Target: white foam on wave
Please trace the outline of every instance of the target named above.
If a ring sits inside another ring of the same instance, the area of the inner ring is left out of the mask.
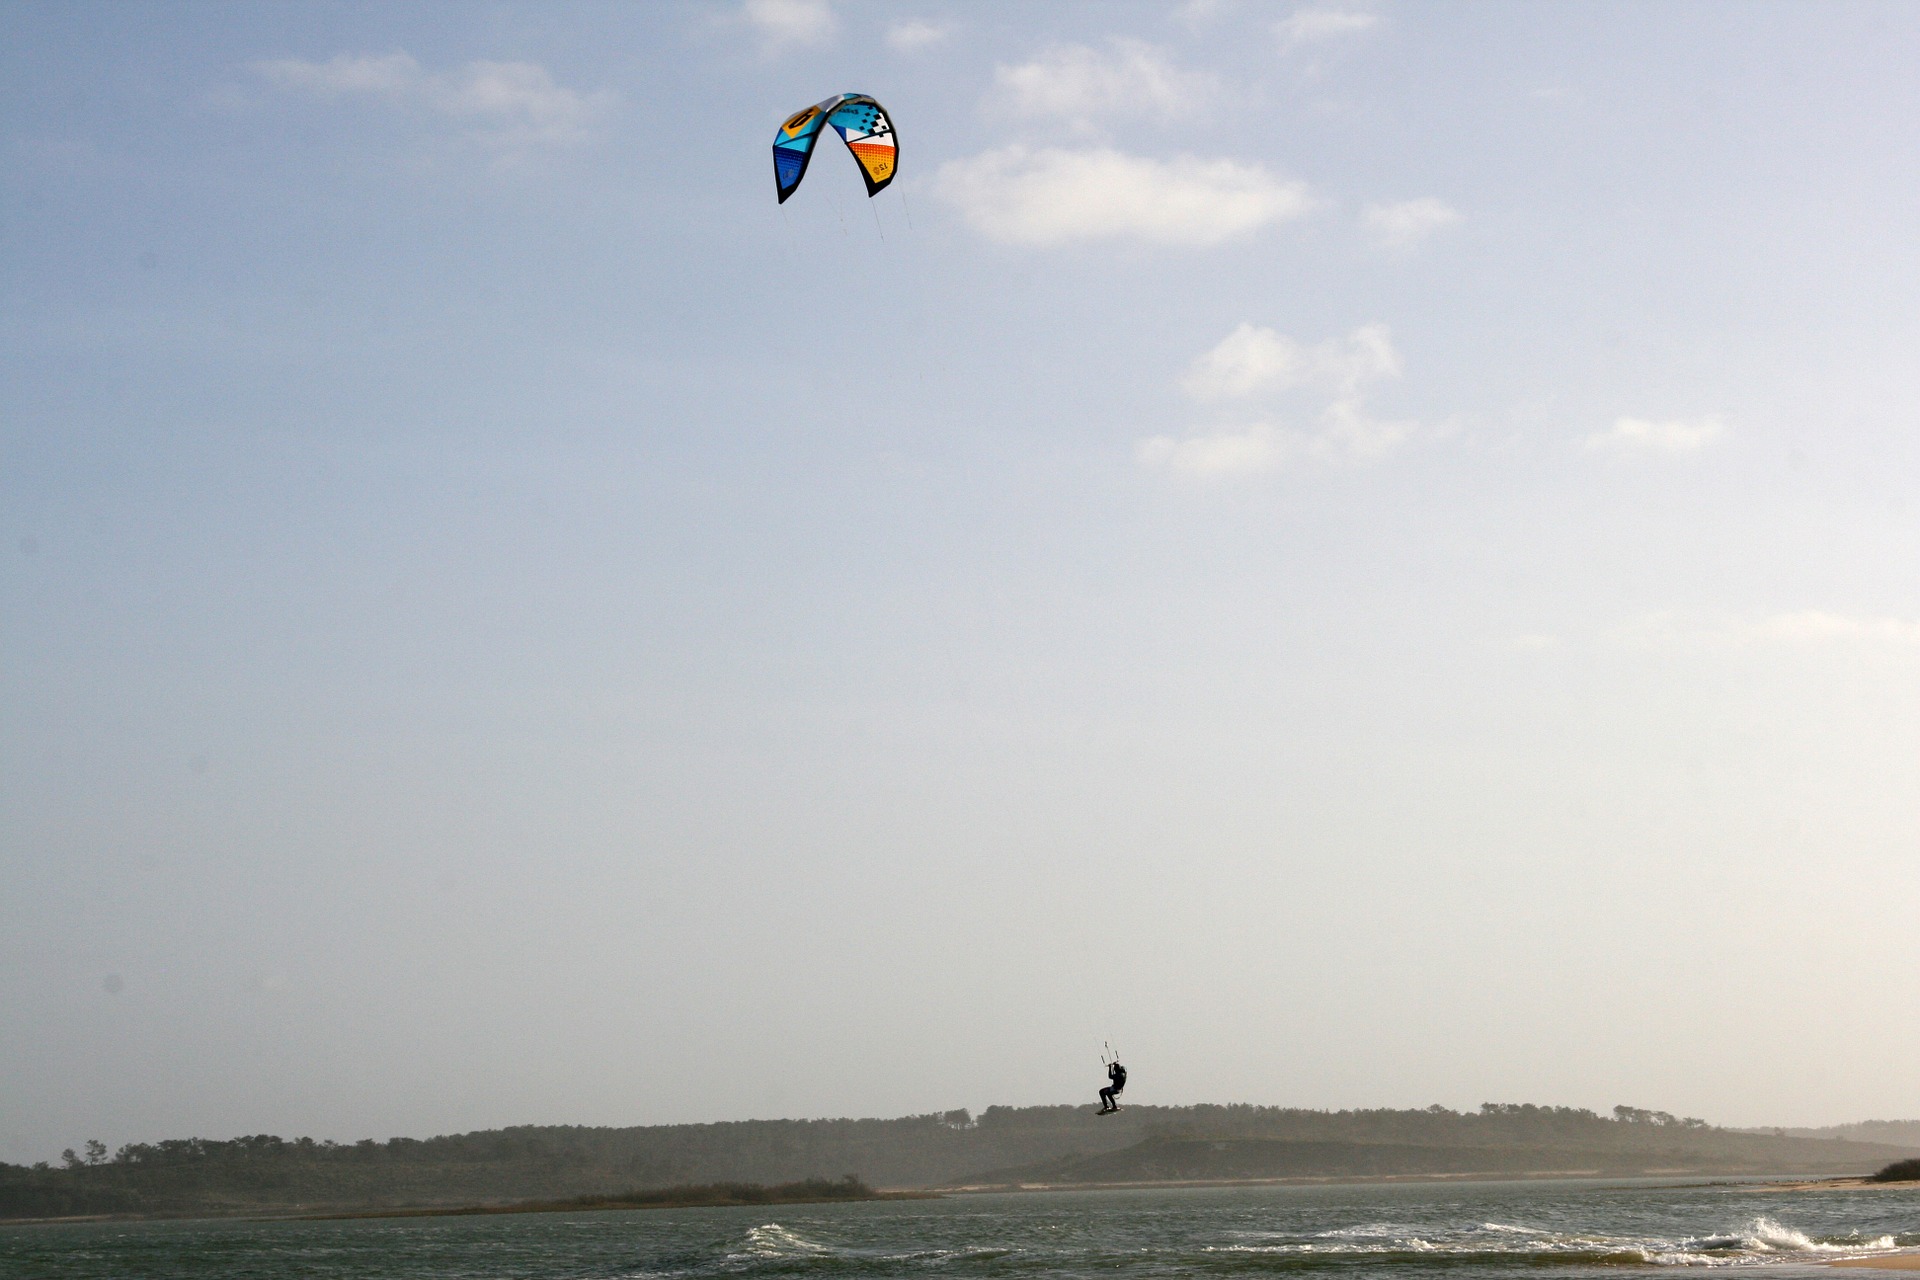
[[[1319,1232],[1313,1238],[1322,1239],[1405,1239],[1415,1235],[1423,1229],[1405,1224],[1386,1222],[1373,1222]]]
[[[1681,1248],[1686,1251],[1704,1253],[1790,1254],[1794,1253],[1845,1254],[1873,1252],[1893,1249],[1896,1244],[1892,1235],[1855,1243],[1835,1243],[1818,1241],[1798,1230],[1785,1226],[1770,1218],[1762,1216],[1750,1220],[1740,1228],[1732,1232],[1696,1238],[1683,1242]]]
[[[1361,1253],[1412,1252],[1532,1253],[1615,1248],[1620,1242],[1608,1238],[1557,1233],[1535,1227],[1487,1221],[1472,1226],[1433,1224],[1421,1226],[1376,1221],[1314,1233],[1308,1240],[1331,1242],[1325,1246],[1302,1242],[1297,1251],[1333,1252],[1332,1241],[1347,1246],[1336,1251]]]
[[[1331,1257],[1407,1253],[1511,1255],[1517,1257],[1585,1257],[1652,1265],[1720,1268],[1792,1261],[1801,1257],[1862,1256],[1897,1248],[1894,1236],[1834,1242],[1816,1240],[1804,1232],[1760,1216],[1731,1231],[1693,1238],[1630,1237],[1557,1231],[1499,1222],[1452,1226],[1374,1222],[1355,1224],[1301,1236],[1275,1232],[1237,1232],[1240,1243],[1208,1247],[1207,1252]]]
[[[974,1245],[943,1248],[929,1248],[898,1250],[875,1250],[849,1249],[841,1251],[841,1256],[872,1262],[892,1264],[912,1264],[920,1267],[935,1268],[961,1264],[989,1262],[1013,1255],[1019,1251],[1003,1246]]]
[[[811,1241],[778,1223],[769,1223],[752,1228],[746,1233],[744,1254],[755,1257],[787,1257],[820,1255],[830,1251],[828,1246]]]

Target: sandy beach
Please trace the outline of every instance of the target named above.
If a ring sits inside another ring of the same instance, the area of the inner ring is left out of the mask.
[[[1920,1252],[1909,1252],[1878,1257],[1862,1257],[1837,1260],[1828,1265],[1837,1267],[1852,1267],[1907,1271],[1920,1271]]]
[[[1912,1181],[1884,1182],[1865,1177],[1846,1177],[1825,1179],[1751,1183],[1739,1185],[1738,1190],[1759,1193],[1849,1190],[1886,1191],[1920,1191],[1920,1182]]]

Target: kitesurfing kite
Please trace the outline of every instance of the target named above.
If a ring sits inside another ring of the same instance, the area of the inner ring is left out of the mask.
[[[870,197],[885,188],[895,176],[897,164],[897,143],[890,117],[873,97],[863,94],[844,92],[803,110],[786,120],[777,133],[773,148],[778,199],[782,204],[798,189],[824,125],[832,124],[859,165]]]

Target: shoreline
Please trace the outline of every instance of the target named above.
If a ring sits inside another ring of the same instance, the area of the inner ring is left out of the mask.
[[[1872,1257],[1859,1257],[1833,1260],[1826,1265],[1834,1267],[1859,1268],[1903,1271],[1920,1271],[1920,1250]]]
[[[1690,1170],[1610,1173],[1590,1169],[1510,1173],[1463,1173],[1299,1176],[1243,1179],[1178,1179],[1137,1182],[1031,1183],[975,1183],[920,1189],[885,1189],[861,1196],[827,1196],[769,1199],[687,1197],[636,1202],[611,1199],[590,1202],[530,1201],[484,1204],[334,1208],[287,1207],[204,1212],[82,1215],[0,1219],[0,1227],[155,1221],[316,1221],[662,1209],[725,1208],[938,1199],[952,1196],[1282,1186],[1341,1186],[1562,1181],[1606,1186],[1629,1182],[1657,1182],[1676,1187],[1712,1187],[1740,1193],[1920,1190],[1920,1181],[1876,1182],[1866,1177],[1782,1179],[1775,1175],[1709,1175]],[[1878,1266],[1899,1270],[1920,1269],[1920,1251],[1877,1258],[1835,1260],[1830,1266]]]
[[[629,1198],[615,1197],[429,1205],[351,1206],[302,1205],[219,1211],[98,1214],[0,1219],[0,1228],[103,1223],[212,1221],[307,1222],[544,1213],[570,1213],[702,1208],[737,1208],[940,1199],[940,1192],[927,1190],[871,1190],[861,1194],[812,1194],[730,1195],[693,1188],[681,1195],[663,1194]]]
[[[1696,1170],[1610,1172],[1587,1169],[1539,1171],[1522,1173],[1490,1172],[1387,1174],[1311,1175],[1254,1178],[1186,1179],[1116,1182],[1040,1183],[980,1183],[949,1185],[933,1189],[943,1195],[1050,1192],[1275,1186],[1331,1186],[1385,1184],[1504,1183],[1551,1181],[1611,1184],[1626,1182],[1655,1182],[1679,1186],[1721,1187],[1743,1191],[1825,1189],[1829,1181],[1836,1190],[1856,1179],[1828,1179],[1818,1183],[1798,1181],[1737,1181],[1733,1179],[1764,1179],[1778,1175],[1713,1174]],[[1878,1184],[1858,1180],[1868,1187],[1920,1186],[1915,1183]]]
[[[503,1214],[632,1211],[662,1209],[764,1207],[940,1199],[940,1193],[928,1191],[879,1191],[866,1196],[821,1196],[772,1199],[738,1199],[690,1198],[640,1202],[625,1202],[613,1199],[593,1202],[533,1201],[493,1205],[472,1205],[437,1207],[397,1207],[317,1213],[273,1215],[275,1220],[313,1221],[495,1215]]]
[[[815,1197],[777,1200],[695,1200],[636,1203],[609,1202],[583,1204],[560,1202],[520,1202],[500,1204],[377,1207],[360,1209],[327,1209],[237,1210],[226,1212],[198,1212],[131,1214],[102,1214],[0,1219],[0,1228],[147,1222],[238,1221],[263,1222],[307,1222],[426,1217],[478,1216],[511,1214],[634,1211],[658,1209],[777,1207],[783,1206],[941,1199],[945,1193],[930,1191],[886,1191],[863,1197]]]
[[[1740,1190],[1752,1192],[1765,1191],[1802,1192],[1850,1190],[1884,1191],[1920,1189],[1920,1180],[1879,1181],[1867,1176],[1783,1181],[1739,1186]]]

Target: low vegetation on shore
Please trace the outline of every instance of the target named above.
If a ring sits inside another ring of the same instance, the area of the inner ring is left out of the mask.
[[[452,1216],[520,1213],[807,1204],[928,1197],[930,1193],[878,1191],[851,1173],[837,1180],[815,1178],[769,1186],[755,1183],[727,1182],[636,1190],[610,1195],[590,1195],[557,1200],[535,1200],[506,1204],[384,1209],[305,1216],[317,1220],[374,1217]]]
[[[1913,1158],[1890,1163],[1871,1176],[1870,1180],[1876,1182],[1920,1181],[1920,1158]]]

